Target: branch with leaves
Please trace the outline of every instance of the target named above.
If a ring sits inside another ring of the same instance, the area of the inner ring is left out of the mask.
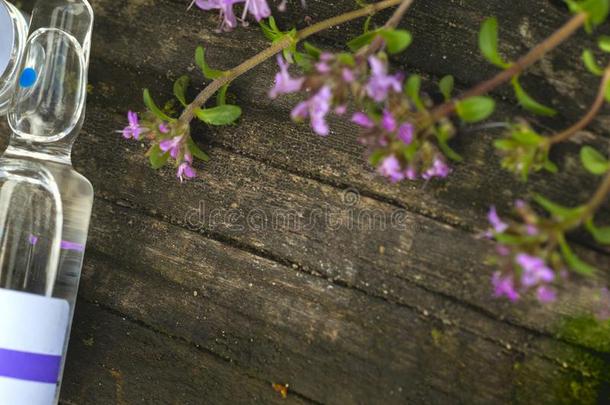
[[[146,137],[153,142],[148,154],[154,168],[160,167],[171,159],[175,162],[181,179],[194,177],[193,156],[206,161],[208,157],[191,138],[191,122],[195,118],[209,125],[230,125],[242,115],[240,107],[226,103],[227,90],[232,81],[275,55],[280,69],[268,96],[275,98],[283,94],[301,92],[307,95],[290,113],[295,122],[308,121],[315,134],[326,137],[331,133],[327,119],[330,114],[347,117],[360,128],[359,142],[365,147],[368,160],[378,173],[391,181],[444,178],[451,174],[450,161],[459,162],[464,158],[451,147],[451,140],[458,135],[456,120],[469,125],[490,118],[495,109],[495,101],[488,93],[509,82],[522,109],[537,115],[551,117],[558,112],[529,96],[520,79],[526,70],[583,27],[590,34],[607,19],[610,0],[565,0],[572,16],[566,23],[524,55],[512,61],[499,52],[498,21],[494,18],[486,19],[480,29],[478,45],[483,56],[500,70],[497,74],[454,97],[454,78],[446,75],[438,82],[438,90],[445,100],[436,106],[431,96],[422,91],[422,77],[391,71],[389,62],[393,55],[405,51],[413,40],[408,30],[396,28],[414,0],[386,0],[371,4],[360,4],[361,8],[318,23],[302,30],[281,30],[271,16],[265,21],[257,15],[263,34],[272,42],[269,47],[231,70],[222,71],[211,68],[206,61],[204,48],[197,48],[195,59],[205,78],[211,81],[191,103],[186,100],[187,76],[181,77],[174,85],[174,95],[184,109],[177,119],[167,108],[159,109],[145,89],[144,100],[147,110],[142,121],[133,113],[129,114],[130,125],[122,132],[126,138]],[[577,256],[568,243],[568,233],[584,226],[599,244],[610,244],[610,226],[596,226],[595,216],[610,192],[610,164],[607,158],[589,146],[584,146],[580,156],[583,166],[592,174],[603,177],[599,187],[588,202],[574,208],[564,207],[537,194],[533,201],[548,214],[542,215],[526,201],[516,201],[513,220],[504,221],[492,206],[488,216],[492,229],[486,235],[497,241],[497,250],[492,260],[498,269],[491,278],[496,295],[515,300],[533,290],[541,302],[555,300],[556,285],[567,279],[570,272],[588,276],[596,270]],[[554,173],[560,168],[548,158],[552,146],[565,141],[591,123],[606,101],[610,101],[610,62],[605,69],[598,66],[593,51],[585,49],[582,58],[587,70],[600,77],[599,91],[589,110],[573,126],[554,134],[544,135],[537,132],[534,125],[522,120],[506,123],[506,134],[493,142],[502,159],[502,166],[526,181],[530,173],[542,170]],[[334,26],[368,15],[363,34],[347,42],[347,50],[340,52],[324,51],[303,40],[314,34]],[[371,17],[377,11],[396,6],[395,14],[381,27],[371,27]],[[610,37],[601,36],[598,41],[601,51],[610,52]],[[289,71],[294,65],[302,72],[299,76]],[[215,94],[216,106],[205,106]]]

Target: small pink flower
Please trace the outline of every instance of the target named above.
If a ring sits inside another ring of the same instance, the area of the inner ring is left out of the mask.
[[[492,277],[492,284],[494,288],[494,296],[499,297],[505,297],[513,302],[517,301],[520,297],[519,293],[516,290],[514,285],[513,276],[511,275],[502,276],[501,272],[495,272]]]
[[[366,114],[361,112],[358,112],[353,115],[351,120],[356,124],[364,128],[369,129],[373,128],[375,125],[374,121],[367,115]]]
[[[490,208],[488,215],[488,220],[492,227],[496,233],[503,233],[507,228],[508,230],[508,225],[500,219],[499,215],[497,214],[496,207],[492,205]]]
[[[281,55],[277,55],[277,62],[280,68],[280,72],[276,74],[274,87],[269,91],[269,97],[273,99],[278,97],[278,95],[292,93],[300,90],[304,81],[304,78],[292,78],[288,71],[288,65]]]
[[[412,124],[408,122],[402,124],[401,125],[398,130],[398,139],[402,141],[404,144],[409,145],[413,140],[414,132],[414,128]]]
[[[382,162],[378,168],[378,172],[383,176],[389,179],[393,183],[400,181],[404,179],[405,175],[402,170],[401,165],[397,158],[393,155],[388,155]]]
[[[291,114],[292,119],[296,121],[303,120],[310,116],[311,121],[311,125],[315,133],[322,136],[327,136],[329,133],[329,128],[326,119],[326,115],[330,112],[332,97],[332,92],[329,86],[325,85],[311,98],[298,104],[293,110]]]
[[[177,176],[180,180],[182,182],[185,178],[190,179],[196,177],[196,173],[195,169],[191,166],[189,162],[185,161],[179,165],[177,172]]]
[[[167,140],[161,141],[159,145],[160,149],[164,152],[170,152],[170,156],[175,159],[177,158],[181,149],[182,144],[183,136],[177,136]]]
[[[397,76],[387,75],[387,65],[375,56],[369,56],[369,62],[371,69],[371,76],[366,88],[367,94],[374,100],[378,102],[384,101],[387,97],[390,90],[398,93],[402,91],[402,84],[400,78]]]
[[[158,127],[159,131],[164,134],[168,134],[170,131],[170,127],[165,123],[161,123]]]
[[[555,290],[551,288],[546,285],[542,285],[540,286],[539,286],[536,292],[537,299],[542,303],[548,303],[556,301],[557,296]]]
[[[383,127],[386,131],[391,133],[395,131],[397,128],[397,124],[395,119],[391,113],[387,110],[384,110],[383,113],[381,122]]]
[[[422,179],[428,180],[434,177],[444,178],[448,176],[451,170],[440,156],[436,156],[433,161],[432,166],[427,169],[422,175]]]
[[[147,129],[139,125],[139,119],[137,113],[129,111],[127,115],[128,119],[128,124],[121,132],[126,140],[132,138],[138,140],[141,135],[147,131]]]

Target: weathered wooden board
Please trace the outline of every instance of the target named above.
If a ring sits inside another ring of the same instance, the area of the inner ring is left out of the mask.
[[[75,167],[93,181],[97,195],[87,256],[63,395],[66,404],[151,403],[243,403],[280,401],[270,385],[275,382],[290,383],[289,401],[327,403],[585,403],[609,398],[608,355],[595,345],[555,338],[563,315],[577,315],[590,307],[594,289],[582,281],[555,306],[508,305],[490,298],[489,268],[482,264],[492,245],[476,236],[484,227],[487,207],[536,190],[567,203],[584,200],[596,181],[578,168],[576,142],[560,147],[555,157],[563,172],[549,180],[538,176],[525,186],[500,170],[490,144],[496,134],[484,131],[465,133],[455,145],[470,160],[456,167],[451,181],[392,185],[376,177],[365,163],[352,126],[333,119],[333,134],[324,140],[287,120],[294,97],[272,102],[265,97],[276,68],[271,61],[237,81],[231,91],[245,110],[240,125],[220,130],[197,125],[196,137],[214,158],[208,165],[198,165],[200,179],[179,185],[172,169],[149,170],[141,144],[125,141],[113,131],[123,126],[126,109],[141,109],[141,89],[148,86],[158,100],[171,97],[171,80],[186,72],[200,88],[202,82],[192,63],[195,46],[206,45],[210,63],[228,69],[266,45],[255,26],[222,35],[215,34],[216,16],[194,10],[186,12],[185,2],[173,0],[95,0],[96,24],[90,74],[91,88],[86,126],[74,149]],[[511,2],[434,0],[417,2],[403,25],[413,31],[416,43],[395,62],[397,67],[433,78],[452,72],[462,88],[494,73],[476,53],[476,32],[484,16],[499,14],[503,27],[504,49],[511,57],[523,52],[569,17],[560,3],[540,0]],[[562,107],[561,116],[542,125],[559,128],[572,122],[593,96],[595,84],[579,64],[580,47],[593,41],[581,35],[533,69],[525,81],[534,96]],[[307,13],[293,12],[281,17],[281,24],[303,26],[305,15],[317,21],[354,6],[352,1],[310,1]],[[346,37],[357,36],[361,21],[321,34],[312,40],[335,50]],[[608,146],[604,131],[609,116],[604,114],[580,140]],[[610,268],[610,257],[587,247],[589,240],[577,236],[583,255],[604,269]],[[508,91],[500,90],[498,119],[519,113]],[[387,228],[394,217],[403,227]],[[318,219],[308,228],[309,217]],[[351,228],[345,224],[355,214]]]
[[[487,403],[539,396],[539,401],[551,403],[561,397],[561,386],[597,362],[582,351],[541,336],[535,336],[500,322],[491,322],[484,316],[415,289],[404,293],[421,301],[410,305],[399,305],[291,268],[144,215],[100,201],[94,219],[95,229],[82,291],[83,298],[101,302],[160,331],[191,342],[230,361],[250,375],[256,375],[266,380],[290,382],[291,389],[305,397],[323,403],[392,403],[415,402],[452,403],[456,397],[466,402]],[[524,385],[505,383],[505,378],[527,381]],[[129,235],[128,239],[118,239],[115,235]]]
[[[70,347],[70,357],[62,393],[62,404],[116,404],[121,405],[138,403],[151,404],[201,404],[204,397],[206,403],[282,403],[281,398],[271,388],[271,383],[254,378],[241,372],[224,359],[212,354],[186,341],[162,334],[135,321],[80,299],[75,320],[77,326],[71,338]],[[291,395],[291,404],[308,402]]]

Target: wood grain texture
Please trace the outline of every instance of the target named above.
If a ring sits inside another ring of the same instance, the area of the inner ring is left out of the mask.
[[[267,45],[254,25],[221,35],[214,33],[217,16],[185,8],[185,2],[176,0],[93,0],[96,17],[90,73],[91,90],[85,127],[74,149],[74,166],[92,181],[97,196],[62,399],[68,404],[149,403],[273,403],[282,400],[270,387],[275,382],[290,383],[288,402],[341,404],[376,403],[601,403],[610,397],[608,354],[587,342],[556,337],[562,318],[581,314],[592,306],[594,283],[580,280],[555,305],[542,307],[526,302],[513,306],[490,298],[489,279],[492,269],[483,264],[493,245],[480,237],[489,204],[497,204],[505,213],[509,201],[535,190],[567,204],[583,201],[597,181],[580,169],[575,154],[583,141],[607,149],[607,110],[576,141],[559,147],[552,156],[563,170],[553,178],[538,176],[523,185],[501,170],[490,144],[498,132],[465,129],[454,147],[470,159],[455,167],[450,181],[391,185],[375,176],[362,157],[354,127],[333,118],[331,137],[321,138],[287,120],[295,96],[272,101],[265,96],[277,67],[270,61],[236,81],[229,94],[245,109],[239,125],[221,129],[195,125],[195,138],[213,156],[210,164],[198,164],[199,179],[183,184],[177,183],[173,169],[149,170],[142,144],[125,141],[113,131],[124,126],[124,111],[142,109],[141,90],[147,86],[159,102],[170,98],[172,80],[187,72],[198,89],[204,84],[193,63],[194,48],[202,43],[208,50],[208,61],[216,68],[230,68]],[[559,1],[488,1],[418,0],[402,25],[414,33],[415,44],[394,61],[395,67],[433,79],[452,72],[460,89],[495,73],[476,52],[477,27],[486,16],[497,14],[502,24],[502,51],[514,58],[563,23],[569,16]],[[549,129],[570,125],[594,96],[595,81],[585,74],[578,57],[582,46],[593,46],[593,39],[581,34],[529,71],[523,82],[533,96],[562,109],[558,119],[538,122]],[[353,7],[353,1],[310,0],[307,12],[293,11],[281,16],[279,24],[305,26],[305,16],[317,21]],[[343,39],[359,35],[361,21],[332,29],[312,39],[317,45],[338,50]],[[604,269],[610,268],[610,257],[582,235],[573,235],[582,255]],[[498,120],[523,113],[505,88],[493,93],[499,101]],[[374,17],[379,24],[388,13]]]

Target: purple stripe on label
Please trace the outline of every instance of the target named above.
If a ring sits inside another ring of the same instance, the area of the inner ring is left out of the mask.
[[[67,250],[71,250],[75,251],[84,252],[85,248],[83,244],[75,243],[76,242],[64,241],[62,239],[61,244],[61,249]]]
[[[62,240],[60,244],[60,248],[64,250],[69,250],[81,252],[84,252],[85,248],[86,247],[82,244],[74,242]],[[28,240],[31,245],[34,246],[38,243],[39,239],[39,237],[35,235],[31,234],[30,235],[28,239]]]
[[[3,349],[0,348],[0,376],[22,380],[55,384],[58,382],[61,363],[61,356],[39,354]]]

